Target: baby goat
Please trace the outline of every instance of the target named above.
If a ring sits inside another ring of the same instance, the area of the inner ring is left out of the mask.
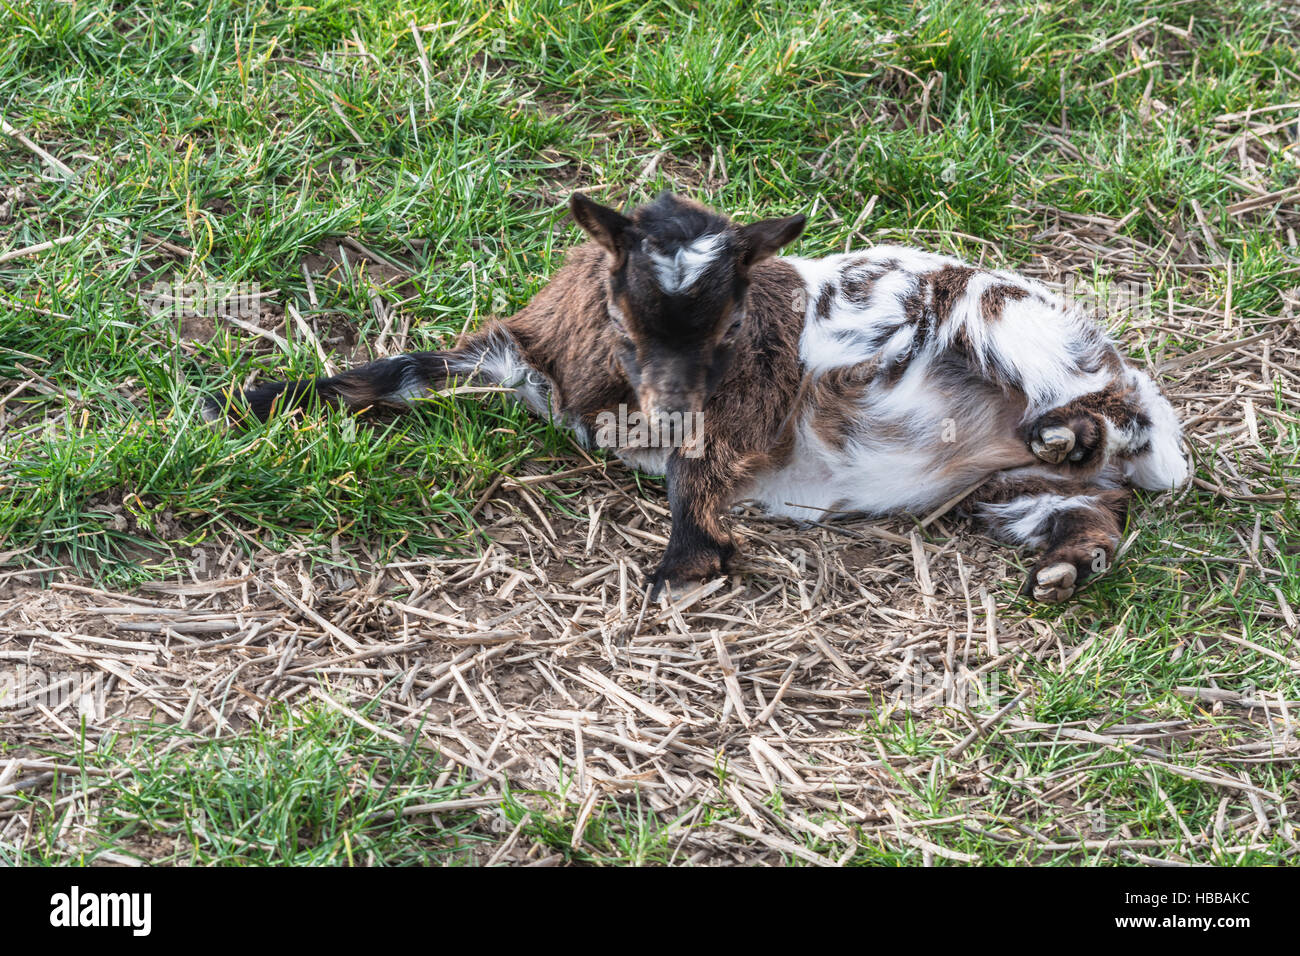
[[[1117,548],[1132,488],[1167,489],[1186,482],[1188,471],[1175,412],[1150,377],[1127,363],[1100,327],[1033,280],[913,249],[888,245],[819,259],[774,257],[805,228],[802,215],[741,225],[693,201],[667,193],[626,216],[575,193],[569,209],[592,240],[573,249],[552,281],[520,312],[466,335],[455,349],[398,355],[319,380],[269,384],[244,392],[243,401],[257,418],[319,402],[352,408],[404,408],[453,382],[504,385],[533,411],[573,430],[581,444],[610,447],[636,469],[665,475],[673,527],[665,555],[651,578],[652,591],[720,574],[735,550],[722,516],[734,503],[748,499],[770,513],[808,520],[847,511],[873,514],[934,509],[981,481],[970,500],[1004,538],[1044,550],[1025,588],[1039,601],[1064,601],[1088,578],[1108,567]],[[690,442],[660,440],[683,417],[700,425]],[[212,401],[208,417],[243,417],[240,403]],[[642,420],[633,437],[610,425],[629,416]]]

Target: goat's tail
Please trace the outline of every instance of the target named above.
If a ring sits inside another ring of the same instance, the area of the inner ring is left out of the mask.
[[[451,379],[467,371],[463,350],[407,353],[369,363],[330,377],[263,384],[239,393],[205,397],[203,412],[205,420],[212,422],[227,420],[240,424],[252,418],[261,421],[297,409],[307,410],[322,405],[360,411],[369,408],[404,411],[415,401],[447,385]]]

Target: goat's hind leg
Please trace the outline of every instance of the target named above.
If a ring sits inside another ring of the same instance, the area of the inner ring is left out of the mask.
[[[1118,467],[1126,480],[1142,488],[1161,490],[1181,486],[1188,478],[1188,465],[1181,446],[1181,429],[1174,410],[1154,382],[1139,370],[1127,366],[1106,386],[1030,418],[1024,423],[1022,436],[1033,454],[1045,463],[1061,466],[1065,472],[1078,476],[1096,473],[1110,466]]]
[[[1110,470],[1090,480],[1074,479],[1037,466],[1002,472],[989,479],[973,496],[974,509],[989,521],[1001,538],[1043,549],[1041,555],[1029,574],[1023,591],[1041,602],[1057,603],[1068,599],[1087,581],[1109,569],[1118,547],[1132,492],[1116,483]]]
[[[1166,489],[1184,484],[1189,471],[1181,447],[1181,429],[1172,406],[1151,378],[1126,362],[1098,325],[1074,309],[1062,309],[1040,287],[995,276],[981,279],[979,297],[969,293],[941,332],[950,348],[974,369],[1007,392],[1023,396],[1027,409],[1017,435],[1038,459],[1078,478],[1097,473],[1116,462],[1129,482],[1145,489]]]
[[[1107,384],[1104,388],[1081,396],[1029,419],[1024,426],[1025,438],[1035,456],[1047,464],[1074,466],[1083,469],[1095,468],[1105,464],[1111,453],[1124,453],[1132,441],[1150,427],[1150,420],[1142,408],[1134,389],[1121,377]]]

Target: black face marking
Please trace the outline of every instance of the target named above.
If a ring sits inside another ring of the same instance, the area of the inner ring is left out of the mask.
[[[609,253],[608,299],[611,319],[624,342],[616,357],[644,406],[666,412],[698,411],[729,365],[737,344],[743,340],[750,267],[793,239],[803,227],[803,217],[766,221],[742,227],[694,202],[666,193],[626,217],[577,196],[571,203],[575,218]]]

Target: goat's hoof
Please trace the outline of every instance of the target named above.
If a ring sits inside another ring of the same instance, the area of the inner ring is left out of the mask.
[[[1075,447],[1076,437],[1073,429],[1060,425],[1054,425],[1043,428],[1031,439],[1030,446],[1034,455],[1043,461],[1053,464],[1060,464],[1065,461]]]
[[[718,542],[707,545],[699,545],[693,550],[678,552],[670,550],[658,568],[648,579],[650,601],[656,601],[666,588],[679,595],[685,593],[697,585],[726,573],[726,565],[737,549],[731,543]]]
[[[1074,594],[1078,571],[1074,564],[1067,562],[1058,562],[1035,570],[1031,576],[1032,594],[1035,600],[1044,603],[1059,603],[1069,599]]]
[[[706,573],[700,574],[689,572],[674,572],[661,569],[651,575],[648,581],[650,602],[657,602],[662,595],[666,595],[670,603],[722,572],[716,571],[711,575]]]

